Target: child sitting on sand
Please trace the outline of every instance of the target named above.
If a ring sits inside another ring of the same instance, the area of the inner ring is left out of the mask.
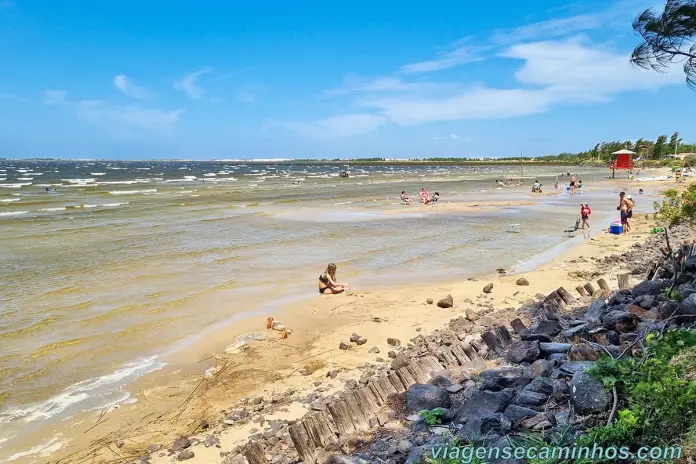
[[[412,200],[407,196],[405,191],[402,191],[401,194],[401,199],[402,201],[410,206],[412,205]]]
[[[429,192],[424,188],[422,188],[420,194],[421,202],[426,203],[429,197]]]
[[[430,197],[425,199],[424,204],[426,205],[432,203],[437,202],[439,198],[439,194],[438,192],[434,192],[436,193],[430,199]]]
[[[319,280],[319,294],[337,294],[341,293],[347,289],[347,284],[340,284],[336,282],[336,264],[330,263],[325,271],[320,275]]]

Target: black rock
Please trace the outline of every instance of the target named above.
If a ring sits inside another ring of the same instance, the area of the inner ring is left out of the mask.
[[[614,345],[618,345],[620,342],[620,336],[617,331],[610,330],[605,333],[605,338],[608,343]]]
[[[532,333],[530,331],[524,331],[520,336],[521,340],[528,341],[546,342],[550,342],[553,340],[550,336],[542,334]]]
[[[550,337],[553,337],[559,334],[563,330],[558,322],[559,321],[549,320],[541,320],[534,325],[530,330],[533,333],[546,335]]]
[[[569,352],[573,344],[566,343],[552,342],[550,343],[540,343],[539,345],[540,349],[543,354],[552,354],[559,353],[563,354]]]
[[[663,303],[659,310],[659,318],[663,320],[670,319],[678,324],[690,322],[696,322],[696,305],[691,305],[692,302],[696,304],[696,294],[692,295],[681,303],[678,303],[674,301],[670,301]]]
[[[529,383],[532,380],[526,376],[525,369],[518,367],[502,367],[495,369],[491,369],[484,371],[480,374],[482,381],[481,390],[498,391],[508,388],[520,389]]]
[[[649,310],[654,307],[658,304],[655,297],[651,295],[642,295],[633,300],[632,304],[640,307],[644,309]]]
[[[455,382],[449,378],[443,375],[437,375],[431,379],[428,383],[429,384],[444,388],[450,387],[451,386],[455,384]]]
[[[513,404],[520,406],[529,407],[536,407],[540,406],[544,404],[548,401],[549,395],[531,391],[523,390],[518,393],[513,402]]]
[[[652,295],[654,296],[659,295],[662,290],[670,286],[670,282],[668,279],[661,279],[663,280],[651,281],[644,281],[640,283],[633,287],[632,292],[633,296],[636,297],[644,295]]]
[[[191,441],[186,437],[181,436],[174,440],[174,441],[171,448],[172,451],[177,452],[185,449],[191,446]]]
[[[406,391],[406,401],[408,409],[413,411],[430,410],[437,408],[449,408],[451,404],[448,391],[441,387],[435,385],[423,384],[414,384]]]
[[[635,316],[631,312],[620,310],[611,310],[603,316],[602,323],[605,328],[622,332],[629,330],[633,330],[635,327]]]
[[[570,400],[576,411],[582,414],[600,413],[606,411],[610,404],[611,400],[611,394],[605,389],[601,380],[596,378],[588,373],[581,370],[573,375],[570,384]]]
[[[689,256],[684,262],[684,267],[686,271],[692,272],[696,272],[696,256]]]
[[[549,355],[547,359],[554,362],[556,366],[560,365],[568,361],[567,355],[563,353],[554,353]]]
[[[578,372],[583,371],[591,367],[594,363],[590,361],[571,361],[564,364],[559,369],[564,373],[571,375],[573,375]]]
[[[695,286],[691,284],[681,284],[677,289],[677,291],[681,297],[685,299],[691,295],[696,293],[696,286]]]
[[[532,362],[540,357],[539,342],[521,341],[515,341],[508,348],[506,356],[507,360],[513,363]]]
[[[498,392],[484,391],[478,393],[468,400],[464,402],[457,412],[456,417],[458,421],[463,422],[472,417],[480,417],[489,414],[499,412],[504,412],[507,407],[511,402],[510,396],[504,392]]]
[[[515,422],[519,422],[530,417],[535,416],[538,412],[532,409],[525,407],[512,404],[505,409],[505,415],[511,420]]]
[[[569,394],[570,390],[569,384],[566,380],[562,379],[556,379],[553,383],[553,396],[560,396]]]
[[[553,368],[553,362],[546,360],[542,359],[538,359],[529,367],[528,371],[529,377],[533,378],[542,377],[547,377],[551,372]]]
[[[596,323],[600,321],[604,315],[608,310],[607,305],[603,299],[599,298],[592,303],[587,310],[584,315],[584,319],[590,322]]]
[[[569,340],[577,336],[582,337],[586,335],[589,329],[588,329],[587,325],[583,323],[583,324],[573,326],[568,329],[564,330],[563,333],[564,337]]]
[[[511,420],[507,416],[502,413],[492,413],[481,417],[481,423],[480,430],[482,434],[486,434],[493,431],[500,433],[505,433],[511,429]]]
[[[540,377],[534,379],[531,383],[524,387],[523,391],[527,391],[531,392],[540,393],[548,396],[552,394],[554,390],[554,382],[550,378],[546,377]]]
[[[447,295],[447,296],[437,302],[437,306],[441,308],[452,308],[453,306],[453,299],[451,295]]]

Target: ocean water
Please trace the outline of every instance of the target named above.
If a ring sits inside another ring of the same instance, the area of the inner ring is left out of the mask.
[[[350,178],[338,178],[339,166],[317,166],[180,162],[26,161],[0,159],[0,441],[0,462],[26,456],[12,447],[13,438],[32,432],[32,425],[65,420],[80,411],[101,409],[129,399],[128,382],[164,366],[165,355],[203,332],[286,300],[316,297],[318,276],[329,262],[337,262],[340,278],[359,290],[386,285],[404,285],[485,274],[500,268],[529,265],[536,257],[569,243],[562,231],[575,223],[581,200],[591,203],[595,230],[606,227],[615,214],[617,188],[606,177],[606,169],[584,169],[577,172],[587,187],[603,187],[576,195],[534,196],[528,190],[537,177],[548,191],[563,168],[551,167],[525,172],[525,187],[495,188],[496,178],[519,178],[519,166],[482,168],[395,166],[355,167]],[[432,208],[416,204],[409,208],[400,204],[399,195],[404,189],[415,199],[421,187],[440,192],[440,202]],[[436,212],[450,206],[444,203],[507,202],[511,205]],[[520,234],[508,233],[508,222],[520,223]],[[37,437],[37,446],[46,441],[46,437]]]

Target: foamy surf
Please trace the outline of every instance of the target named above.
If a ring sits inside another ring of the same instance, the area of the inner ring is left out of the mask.
[[[114,191],[110,191],[109,194],[114,195],[134,195],[139,194],[156,193],[158,189],[147,189],[145,190]]]
[[[80,411],[103,408],[114,404],[114,396],[120,398],[119,402],[127,401],[129,394],[121,389],[128,383],[145,374],[161,369],[166,363],[156,361],[157,356],[152,356],[136,362],[124,364],[122,368],[110,374],[76,383],[68,387],[58,394],[44,401],[21,408],[10,408],[0,413],[0,423],[8,423],[19,420],[29,423],[52,418],[63,413],[72,413]]]
[[[22,215],[28,213],[28,211],[15,211],[13,212],[6,212],[0,213],[0,217],[4,217],[17,216]]]
[[[68,440],[60,440],[61,434],[44,443],[31,448],[27,450],[16,453],[10,456],[5,460],[0,462],[11,462],[20,458],[37,455],[40,457],[46,457],[55,452],[61,449],[64,445],[68,443]]]

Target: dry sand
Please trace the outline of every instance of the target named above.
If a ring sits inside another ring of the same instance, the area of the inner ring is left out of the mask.
[[[312,300],[294,304],[272,315],[293,330],[286,340],[280,339],[279,332],[265,329],[265,315],[236,325],[233,330],[215,334],[192,347],[189,353],[224,353],[201,361],[185,355],[173,362],[171,368],[136,384],[135,403],[98,417],[90,416],[86,423],[76,427],[71,446],[72,451],[84,450],[62,462],[102,462],[126,456],[137,457],[151,443],[170,444],[177,435],[194,433],[205,418],[216,428],[222,410],[233,406],[243,397],[270,397],[294,389],[293,399],[303,397],[321,387],[325,396],[343,388],[346,380],[359,378],[363,371],[358,367],[382,357],[388,363],[387,337],[399,338],[404,344],[420,333],[425,334],[442,327],[468,310],[487,315],[477,322],[483,331],[486,322],[506,322],[520,315],[516,308],[539,293],[546,294],[561,286],[571,289],[590,280],[602,277],[615,287],[617,269],[608,274],[596,275],[595,259],[624,251],[647,238],[652,224],[642,216],[634,218],[634,232],[623,237],[604,233],[575,245],[550,262],[531,272],[505,276],[499,275],[455,282],[445,282],[437,286],[412,286],[326,296],[318,295]],[[250,423],[243,426],[226,427],[219,435],[222,448],[195,446],[195,457],[187,462],[212,464],[221,462],[220,450],[229,450],[244,442],[254,429],[263,431],[265,423]],[[267,332],[267,339],[252,342],[238,354],[224,354],[225,349],[239,334],[256,331]],[[296,401],[289,406],[264,418],[266,422],[274,418],[293,419],[302,416],[308,410],[306,405]],[[337,349],[341,341],[348,343],[353,331],[368,339],[367,344],[344,351]],[[450,293],[454,300],[454,308],[442,309],[426,303],[427,298],[437,300]],[[77,460],[91,443],[95,460]],[[220,370],[213,378],[206,378],[201,374],[216,364]],[[170,457],[153,455],[152,463],[170,462]],[[486,296],[481,290],[487,283],[494,283],[492,294]],[[341,371],[335,379],[326,378],[327,372],[337,369]],[[517,286],[516,281],[523,276],[530,286]],[[368,352],[374,345],[380,349],[380,355]],[[122,439],[125,444],[119,449],[113,444]],[[205,433],[197,436],[205,440]]]

